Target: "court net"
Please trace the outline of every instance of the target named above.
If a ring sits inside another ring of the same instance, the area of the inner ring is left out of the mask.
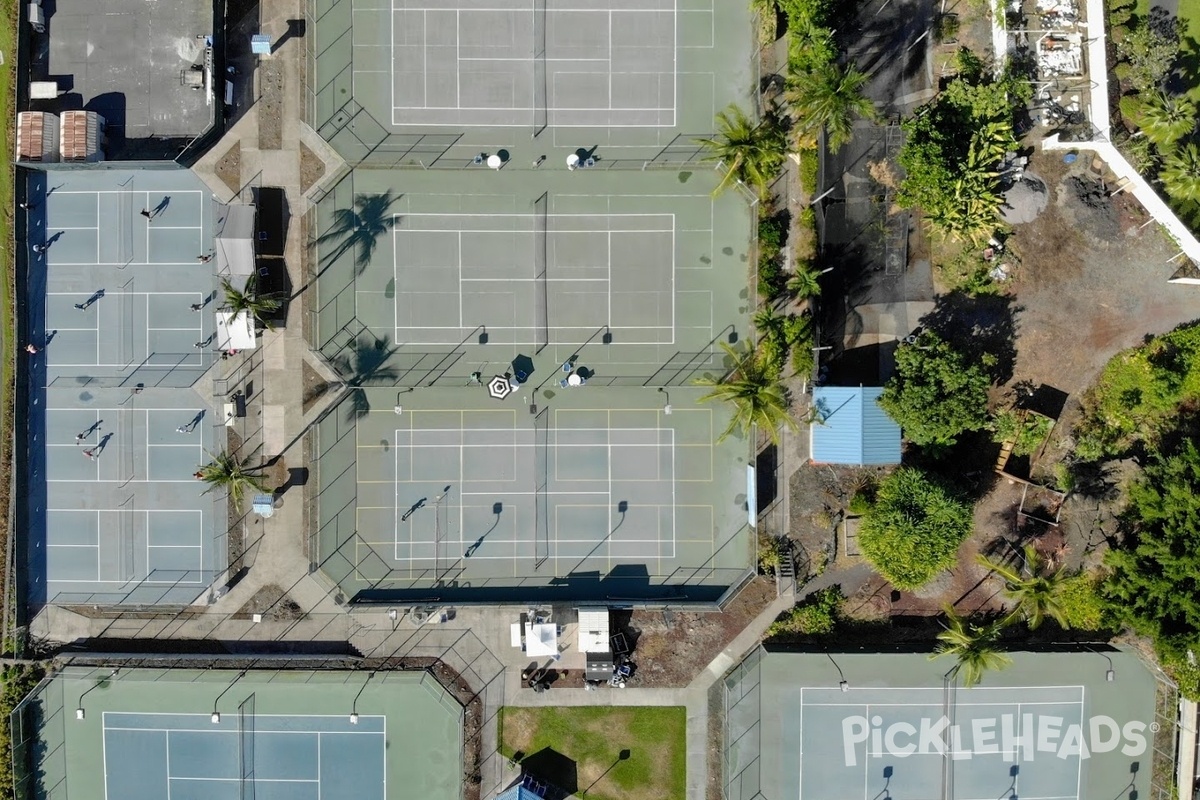
[[[534,204],[534,231],[533,254],[535,270],[534,292],[535,314],[535,355],[547,346],[549,334],[548,313],[548,193],[543,193]]]
[[[543,564],[549,557],[549,535],[548,478],[549,424],[548,409],[544,408],[534,417],[534,452],[535,550],[535,569]]]
[[[548,100],[546,44],[546,30],[547,0],[534,0],[533,19],[533,79],[534,83],[533,134],[534,139],[548,126]]]
[[[254,800],[255,796],[254,761],[254,695],[252,694],[238,706],[238,714],[240,794],[241,800]]]

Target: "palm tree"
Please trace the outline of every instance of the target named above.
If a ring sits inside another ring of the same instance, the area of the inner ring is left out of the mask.
[[[1140,122],[1142,130],[1148,139],[1161,149],[1166,150],[1173,149],[1176,143],[1192,131],[1196,124],[1196,104],[1185,96],[1175,97],[1159,89],[1145,104]]]
[[[257,468],[247,468],[246,464],[228,452],[224,451],[217,455],[209,454],[212,460],[208,464],[201,466],[195,474],[196,478],[209,484],[204,494],[220,489],[226,490],[235,509],[240,509],[243,497],[248,491],[263,492],[268,491],[262,477],[257,474]]]
[[[1038,628],[1046,617],[1052,618],[1063,628],[1069,628],[1061,597],[1065,575],[1060,569],[1048,570],[1043,559],[1032,544],[1027,544],[1023,550],[1024,569],[1018,570],[1008,565],[995,561],[982,554],[977,556],[977,562],[1000,576],[1005,582],[1005,594],[1016,603],[1008,621],[1013,621],[1019,617],[1024,618],[1030,629]]]
[[[964,687],[969,688],[979,683],[984,673],[990,670],[1000,670],[1012,664],[1012,658],[997,649],[996,643],[1003,625],[995,622],[979,626],[968,623],[948,605],[945,609],[947,622],[943,623],[944,629],[937,637],[939,643],[934,653],[930,655],[931,660],[944,656],[954,657],[957,663],[948,674],[955,676],[962,675]]]
[[[354,260],[356,275],[361,273],[369,263],[380,238],[392,230],[396,223],[395,216],[390,213],[391,207],[399,197],[392,196],[392,189],[384,193],[371,195],[361,194],[355,195],[352,208],[334,210],[332,227],[315,241],[317,245],[332,241],[340,243],[321,260],[327,265],[335,261],[352,249],[357,249]]]
[[[763,193],[782,165],[786,149],[786,139],[780,120],[773,114],[767,114],[761,122],[754,123],[737,104],[731,104],[728,108],[716,115],[717,135],[712,138],[695,140],[710,152],[705,161],[720,163],[727,170],[712,195],[720,194],[737,179],[759,193]]]
[[[736,430],[747,436],[753,425],[767,432],[773,442],[778,442],[780,425],[794,429],[798,426],[788,413],[788,402],[785,391],[777,379],[768,373],[757,353],[748,346],[736,350],[725,342],[719,343],[733,363],[727,375],[718,378],[704,377],[694,380],[697,385],[709,386],[713,389],[701,397],[700,402],[716,400],[731,403],[735,410],[728,425],[716,441],[720,443]]]
[[[356,340],[350,353],[340,352],[329,358],[335,370],[345,378],[345,384],[350,390],[351,403],[346,414],[349,419],[361,418],[371,410],[365,387],[372,385],[395,385],[400,376],[400,370],[386,364],[397,350],[386,337],[377,338],[365,333]]]
[[[1166,191],[1173,198],[1179,200],[1200,200],[1200,147],[1195,143],[1189,143],[1167,155],[1161,177]]]
[[[787,283],[787,290],[795,297],[800,300],[805,300],[819,295],[821,291],[819,280],[821,272],[804,265],[798,264],[795,272],[789,279]]]
[[[282,293],[270,293],[260,294],[257,290],[257,277],[252,275],[247,281],[244,290],[238,290],[227,278],[222,278],[222,287],[225,297],[225,307],[235,315],[244,311],[248,311],[257,319],[263,322],[269,329],[274,327],[266,318],[278,310],[282,303]]]
[[[799,119],[800,130],[814,134],[821,129],[826,130],[828,146],[835,152],[852,139],[854,118],[859,117],[870,120],[877,118],[874,103],[862,93],[869,76],[851,67],[846,68],[830,63],[790,85],[786,98]]]

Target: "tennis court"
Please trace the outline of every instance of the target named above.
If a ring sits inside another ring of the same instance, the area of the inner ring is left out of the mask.
[[[406,172],[404,196],[391,196],[388,174],[365,169],[338,185],[318,210],[318,230],[337,219],[341,210],[386,198],[388,222],[364,263],[333,239],[317,257],[333,254],[318,283],[318,340],[327,359],[358,382],[340,411],[318,425],[320,516],[315,562],[351,598],[452,592],[466,599],[533,590],[575,598],[599,596],[718,596],[752,561],[745,502],[748,443],[739,436],[715,442],[730,420],[729,407],[700,403],[696,378],[725,371],[720,342],[740,343],[749,327],[746,291],[747,206],[737,194],[710,197],[712,182],[669,173],[592,174],[583,188],[571,173],[503,172],[491,175]],[[490,191],[468,191],[482,179],[495,185]]]
[[[422,344],[457,345],[482,319],[496,343],[527,344],[569,344],[606,325],[613,336],[628,344],[672,344],[674,334],[675,219],[671,214],[609,214],[547,215],[545,194],[529,215],[403,215],[395,223],[397,317],[395,340]]]
[[[462,708],[428,673],[420,672],[317,671],[278,664],[259,670],[175,667],[141,669],[70,666],[44,685],[15,714],[15,748],[31,769],[19,771],[18,784],[40,790],[39,797],[51,789],[85,800],[105,798],[199,800],[386,800],[417,795],[439,800],[460,798],[463,763]]]
[[[671,126],[675,125],[676,33],[678,22],[675,0],[635,0],[595,2],[576,0],[567,9],[547,0],[493,0],[461,3],[457,8],[430,7],[425,0],[406,0],[392,6],[392,124],[475,126],[580,126]]]
[[[754,796],[790,796],[805,800],[916,798],[1067,800],[1101,797],[1150,796],[1151,775],[1172,775],[1174,740],[1162,751],[1156,733],[1173,723],[1175,688],[1158,682],[1135,655],[1104,647],[1073,652],[1013,652],[1011,667],[985,672],[981,684],[966,689],[949,659],[930,660],[925,653],[805,653],[758,650],[726,679],[725,795],[732,800],[746,800]]]
[[[1084,724],[1084,686],[1026,687],[977,687],[970,689],[907,688],[863,689],[844,694],[837,688],[800,688],[800,756],[806,767],[800,772],[800,798],[810,800],[841,800],[850,786],[862,786],[864,800],[882,792],[900,797],[941,797],[943,786],[952,786],[950,796],[967,800],[992,800],[1006,789],[1022,798],[1079,798],[1082,760],[1078,752],[1037,757],[1038,717],[1056,718],[1060,731]],[[939,734],[937,746],[920,750],[920,729],[943,718],[960,727],[960,734]],[[888,743],[871,741],[871,731],[892,732]],[[975,739],[969,733],[977,728],[993,734]],[[840,752],[831,752],[830,738],[839,739]],[[830,737],[830,732],[842,733],[847,728],[850,735]],[[915,753],[898,755],[914,744]]]
[[[613,159],[652,159],[671,145],[694,149],[691,138],[711,129],[714,114],[738,98],[757,80],[749,11],[745,5],[702,0],[461,0],[445,4],[422,0],[314,0],[308,35],[313,38],[312,126],[345,157],[379,163],[462,167],[482,150],[492,154],[503,147],[523,169],[543,154],[560,169],[570,151],[600,146],[601,167]]]
[[[254,714],[248,717],[244,709],[225,715],[214,725],[209,714],[152,714],[105,712],[102,720],[106,796],[140,800],[161,800],[168,797],[183,800],[240,800],[247,796],[263,800],[382,800],[387,796],[385,771],[386,717],[361,714],[353,726],[345,715],[336,717]]]
[[[26,355],[30,378],[30,476],[27,590],[33,602],[188,603],[199,597],[225,568],[224,538],[215,535],[216,520],[224,515],[223,503],[203,494],[192,474],[216,447],[220,422],[193,386],[213,363],[217,280],[200,256],[211,251],[214,206],[207,190],[187,171],[76,171],[32,176],[28,241],[45,249],[30,252],[27,303],[30,341],[40,352]]]

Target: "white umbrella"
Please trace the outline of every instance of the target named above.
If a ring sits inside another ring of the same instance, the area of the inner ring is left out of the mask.
[[[492,397],[499,400],[503,400],[512,392],[512,388],[508,379],[502,376],[495,376],[489,382],[487,388],[488,394]]]

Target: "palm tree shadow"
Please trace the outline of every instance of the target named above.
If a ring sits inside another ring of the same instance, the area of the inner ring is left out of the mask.
[[[349,352],[341,351],[330,358],[331,363],[350,389],[346,414],[348,420],[358,419],[368,414],[371,408],[365,387],[380,385],[395,385],[400,376],[400,370],[387,363],[397,351],[397,347],[389,342],[388,337],[377,338],[370,334],[362,334],[355,341]]]
[[[356,250],[354,256],[355,276],[361,275],[370,262],[380,239],[394,228],[397,220],[390,210],[400,196],[394,195],[390,189],[382,194],[355,194],[352,208],[335,209],[333,216],[333,226],[314,241],[318,245],[336,241],[338,245],[321,259],[321,267],[327,267],[352,250]]]

